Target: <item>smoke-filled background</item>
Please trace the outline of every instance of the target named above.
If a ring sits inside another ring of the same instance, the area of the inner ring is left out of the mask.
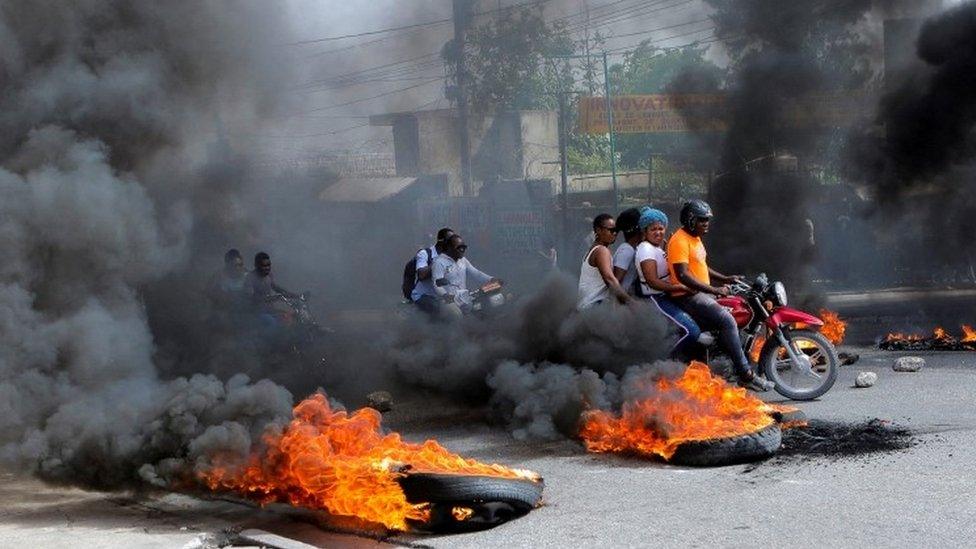
[[[288,28],[275,12],[253,2],[227,10],[220,3],[91,2],[6,2],[0,9],[0,81],[4,99],[0,108],[0,183],[3,197],[0,226],[4,256],[0,305],[0,391],[4,408],[0,425],[3,461],[52,480],[115,488],[141,479],[156,482],[161,474],[184,474],[193,460],[219,448],[245,453],[267,424],[288,415],[292,400],[288,391],[268,381],[252,383],[244,374],[217,379],[204,370],[190,378],[172,378],[167,372],[171,359],[155,345],[159,335],[150,332],[146,297],[163,278],[193,268],[196,255],[214,241],[222,244],[243,228],[232,216],[243,192],[221,158],[209,155],[215,117],[223,115],[260,116],[276,105],[277,81],[286,76],[272,46]]]
[[[405,3],[372,7],[342,6],[327,14],[311,3],[93,1],[13,1],[0,4],[0,357],[0,461],[52,481],[108,488],[185,480],[214,453],[246,455],[266,428],[287,420],[294,399],[320,387],[352,403],[374,388],[394,388],[399,396],[430,390],[491,409],[519,439],[572,435],[582,409],[617,407],[646,376],[670,375],[668,325],[641,306],[574,312],[578,240],[595,208],[589,202],[549,236],[561,242],[560,273],[538,272],[506,317],[442,325],[394,315],[401,266],[437,227],[410,228],[370,210],[326,211],[318,199],[323,187],[343,177],[333,166],[281,168],[279,162],[298,137],[305,147],[392,148],[390,127],[369,127],[368,114],[453,105],[441,48],[450,40],[450,24],[375,39],[376,49],[358,49],[315,39],[343,33],[353,17],[388,23],[442,18],[438,5]],[[850,276],[862,282],[891,269],[878,251],[878,226],[899,226],[909,264],[972,265],[971,132],[976,116],[969,81],[976,60],[973,4],[967,3],[926,22],[918,35],[918,54],[905,81],[878,83],[879,69],[862,54],[878,41],[877,6],[869,2],[781,2],[708,0],[672,6],[594,6],[586,21],[618,25],[599,47],[627,46],[625,35],[699,19],[715,27],[705,58],[715,68],[674,71],[663,85],[668,91],[725,91],[730,101],[726,134],[694,136],[694,150],[717,176],[709,194],[718,217],[708,246],[718,269],[731,272],[769,271],[815,296],[808,280]],[[293,290],[311,289],[319,320],[336,328],[322,363],[268,357],[254,342],[214,330],[205,287],[229,247],[241,248],[247,264],[257,250],[271,252],[279,282]],[[843,93],[851,89],[869,89],[866,122],[842,130],[798,132],[783,121],[792,101],[811,93]],[[576,4],[552,2],[518,18],[483,6],[475,24],[490,38],[491,24],[536,16],[577,37],[585,30]],[[824,196],[815,174],[843,174],[852,202],[847,210],[823,216]],[[552,109],[549,83],[530,82],[551,104],[528,104],[522,94],[497,108]],[[602,143],[576,136],[574,170],[594,158]],[[376,72],[395,59],[420,59],[419,73]],[[399,92],[369,91],[390,82]],[[529,163],[537,168],[553,159],[544,155]],[[545,65],[528,65],[527,74],[537,76]],[[682,46],[675,34],[658,44]],[[474,244],[469,257],[490,252]],[[498,67],[486,66],[480,75],[487,79]],[[574,75],[593,78],[590,66]]]

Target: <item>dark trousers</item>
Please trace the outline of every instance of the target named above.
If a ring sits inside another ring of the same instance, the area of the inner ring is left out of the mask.
[[[705,330],[717,330],[719,334],[719,341],[732,360],[736,373],[740,376],[748,378],[753,375],[741,344],[738,327],[734,318],[730,312],[719,304],[713,296],[702,293],[697,293],[692,295],[673,298],[677,304],[695,320]]]
[[[419,309],[428,315],[433,318],[438,316],[443,301],[431,295],[424,295],[414,302]]]

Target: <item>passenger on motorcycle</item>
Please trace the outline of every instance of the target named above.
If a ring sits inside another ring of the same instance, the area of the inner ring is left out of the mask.
[[[665,234],[669,221],[667,215],[658,209],[642,208],[638,224],[643,241],[638,244],[635,255],[639,284],[637,296],[649,299],[663,315],[673,322],[680,330],[681,336],[672,348],[671,355],[686,361],[693,358],[695,347],[701,335],[701,331],[697,323],[669,296],[670,292],[686,291],[687,287],[671,280],[664,246]]]
[[[441,308],[441,316],[454,317],[460,316],[471,306],[472,302],[468,289],[468,282],[472,282],[476,288],[496,279],[477,269],[464,257],[467,247],[460,235],[454,234],[448,239],[444,252],[435,258],[432,267],[432,276],[436,293],[445,304]]]
[[[624,241],[618,246],[613,255],[613,274],[623,289],[630,295],[635,295],[635,282],[637,278],[637,270],[634,260],[636,246],[642,241],[642,234],[637,224],[642,212],[636,208],[629,208],[619,214],[615,224],[618,232],[623,233]]]
[[[241,253],[236,249],[229,249],[224,256],[224,267],[212,277],[209,287],[209,295],[214,308],[226,311],[238,309],[246,303],[245,282],[247,272],[244,266],[244,262]]]
[[[582,261],[579,280],[577,309],[582,310],[593,306],[608,300],[611,295],[621,303],[629,303],[631,299],[613,274],[612,257],[609,247],[616,240],[617,230],[614,219],[611,215],[603,213],[593,219],[593,228],[595,240]]]
[[[757,376],[750,365],[742,347],[736,322],[731,313],[716,301],[715,296],[727,296],[730,292],[726,284],[739,280],[741,277],[723,275],[706,264],[707,255],[701,237],[707,233],[713,215],[710,206],[702,200],[693,200],[684,204],[680,212],[681,227],[669,240],[667,248],[667,258],[671,280],[684,284],[685,289],[671,292],[674,301],[703,328],[719,330],[719,341],[732,360],[740,385],[756,391],[768,391],[774,387],[773,383]],[[716,281],[723,286],[712,286],[712,281]]]
[[[277,328],[279,324],[273,305],[275,296],[280,295],[290,298],[298,298],[298,294],[290,292],[276,284],[272,270],[270,256],[264,252],[259,252],[254,259],[254,270],[247,274],[245,284],[246,291],[250,293],[251,299],[260,320],[266,327]]]
[[[412,302],[421,310],[431,315],[436,315],[443,301],[439,297],[435,289],[434,280],[431,275],[433,262],[438,256],[444,253],[447,242],[455,233],[452,229],[446,227],[441,229],[437,232],[435,246],[419,250],[415,259],[417,281],[410,297]]]

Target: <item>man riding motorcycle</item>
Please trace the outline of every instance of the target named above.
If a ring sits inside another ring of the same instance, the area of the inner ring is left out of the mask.
[[[253,304],[260,320],[266,327],[274,329],[279,327],[279,323],[274,306],[276,296],[280,295],[290,299],[296,299],[300,296],[277,285],[274,278],[270,256],[264,252],[259,252],[254,259],[254,270],[248,273],[245,279],[245,288],[250,292]]]
[[[431,276],[435,283],[435,290],[438,296],[445,301],[446,305],[441,308],[441,314],[450,317],[459,317],[471,307],[472,301],[467,285],[469,280],[474,283],[475,287],[479,287],[496,279],[476,268],[464,257],[467,247],[460,235],[454,234],[447,241],[444,252],[436,257],[433,262]]]
[[[680,212],[680,222],[682,226],[669,240],[667,248],[667,258],[671,279],[684,285],[687,289],[672,292],[673,300],[703,328],[718,329],[720,342],[731,359],[740,385],[755,391],[767,391],[775,387],[773,383],[756,375],[743,350],[736,321],[730,312],[717,302],[715,296],[728,296],[730,291],[726,284],[738,281],[740,277],[723,275],[706,264],[707,253],[701,238],[708,232],[713,213],[709,205],[704,200],[692,200],[684,204]],[[712,286],[712,281],[716,281],[722,286]]]

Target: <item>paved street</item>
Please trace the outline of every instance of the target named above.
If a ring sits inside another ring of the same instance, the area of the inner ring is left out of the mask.
[[[481,412],[432,405],[429,399],[401,405],[388,416],[388,424],[413,440],[434,436],[451,449],[482,460],[506,463],[538,470],[546,479],[545,506],[521,519],[482,533],[450,536],[398,536],[385,542],[438,547],[515,546],[556,547],[759,545],[830,546],[964,546],[976,517],[976,478],[969,472],[976,459],[976,408],[971,404],[976,387],[976,353],[925,353],[928,367],[917,373],[894,373],[889,366],[896,354],[857,348],[863,354],[860,364],[842,369],[837,386],[820,401],[801,405],[811,418],[845,421],[885,418],[918,432],[918,445],[902,452],[833,460],[816,458],[708,469],[674,467],[638,459],[586,453],[573,441],[544,444],[521,443],[483,422]],[[180,547],[225,529],[259,528],[320,546],[376,546],[376,540],[324,531],[310,524],[308,515],[294,516],[280,508],[261,510],[225,501],[204,501],[181,495],[133,497],[46,487],[35,481],[5,476],[0,490],[0,534],[5,546],[79,547]],[[878,385],[869,389],[852,389],[853,379],[860,369],[879,373]]]

